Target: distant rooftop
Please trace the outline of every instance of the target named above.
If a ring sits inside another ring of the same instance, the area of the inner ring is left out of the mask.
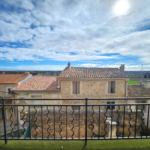
[[[28,72],[23,73],[25,74],[0,74],[0,84],[17,84],[21,81],[25,79],[29,76],[32,75]]]
[[[127,90],[128,93],[128,97],[150,97],[150,88],[142,86],[143,85],[128,85]]]
[[[40,75],[36,75],[34,76],[25,82],[20,85],[17,85],[19,86],[13,88],[12,91],[57,91],[57,81],[56,76],[52,76]]]

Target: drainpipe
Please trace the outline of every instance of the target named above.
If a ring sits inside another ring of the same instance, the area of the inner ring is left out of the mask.
[[[17,123],[17,121],[16,117],[18,112],[16,112],[16,110],[15,105],[13,109],[15,110],[13,111],[14,119],[15,123]],[[12,97],[15,98],[15,94],[13,90],[12,95]],[[16,103],[14,99],[14,101],[14,106]],[[13,103],[13,100],[12,101]],[[18,106],[17,105],[17,107],[18,107]]]
[[[125,79],[125,97],[127,97],[127,81]]]

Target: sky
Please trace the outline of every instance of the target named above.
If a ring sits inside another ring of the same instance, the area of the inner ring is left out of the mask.
[[[150,71],[150,0],[137,0],[133,1],[129,0],[0,0],[0,70],[63,70],[70,61],[71,66],[82,67],[113,67],[118,68],[121,64],[125,64],[125,71],[134,71],[141,70],[141,65],[143,65],[143,71]]]

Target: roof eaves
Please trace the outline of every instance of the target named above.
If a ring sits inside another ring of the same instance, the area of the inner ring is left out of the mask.
[[[59,90],[12,90],[10,91],[17,92],[59,92]]]
[[[109,79],[114,78],[123,79],[127,79],[129,77],[105,77],[93,78],[94,77],[88,78],[79,78],[65,77],[60,77],[57,79]]]
[[[0,83],[1,84],[19,84],[17,83]]]

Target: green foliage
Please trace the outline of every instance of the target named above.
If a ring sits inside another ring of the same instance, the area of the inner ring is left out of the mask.
[[[128,81],[128,83],[126,84],[131,85],[139,85],[139,82],[137,81]],[[145,82],[142,83],[145,84],[147,87],[147,83]]]
[[[128,81],[128,84],[135,85],[139,85],[139,82],[137,81]]]

